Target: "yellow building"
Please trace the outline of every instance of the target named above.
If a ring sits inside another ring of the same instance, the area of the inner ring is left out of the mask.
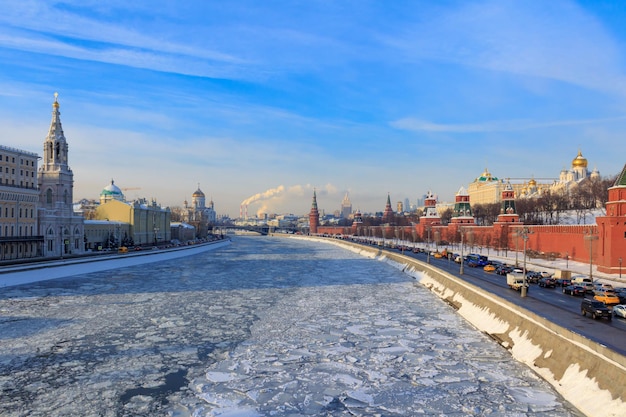
[[[505,183],[493,175],[486,168],[482,174],[469,184],[467,191],[472,205],[477,204],[490,204],[500,201],[502,191]]]
[[[561,193],[570,190],[578,185],[582,181],[588,178],[594,179],[601,177],[599,172],[596,168],[591,172],[587,170],[588,162],[579,150],[577,156],[573,159],[569,170],[563,169],[560,173],[559,177],[540,182],[531,176],[529,180],[509,179],[510,184],[514,191],[517,198],[534,198],[539,197],[547,192],[554,193]],[[501,196],[506,182],[493,176],[486,168],[485,171],[468,186],[468,193],[470,197],[471,204],[488,204],[501,202]]]
[[[87,251],[97,251],[105,249],[117,248],[121,246],[126,246],[130,245],[130,236],[129,224],[125,222],[101,220],[84,220],[85,240],[85,247]]]
[[[169,208],[163,208],[154,201],[148,203],[145,199],[141,199],[131,202],[122,201],[115,199],[111,199],[100,204],[96,209],[96,219],[128,223],[128,232],[135,245],[157,245],[171,240],[171,232],[170,228],[171,214]]]

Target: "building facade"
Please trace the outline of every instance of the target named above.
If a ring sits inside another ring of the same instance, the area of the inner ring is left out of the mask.
[[[139,199],[132,202],[121,201],[116,199],[112,199],[96,207],[96,219],[123,222],[128,223],[129,234],[133,244],[142,246],[153,245],[158,245],[171,240],[171,228],[170,230],[171,216],[170,209],[161,207],[154,199],[149,203],[144,199]]]
[[[209,228],[215,225],[217,218],[212,199],[209,202],[208,207],[206,203],[206,196],[198,186],[197,190],[192,194],[191,205],[186,201],[184,201],[183,209],[178,209],[179,219],[185,224],[193,226],[195,233],[195,238],[207,238]]]
[[[588,171],[588,161],[579,150],[577,155],[572,160],[570,169],[562,169],[557,178],[538,180],[533,177],[527,180],[517,179],[517,181],[505,180],[500,179],[492,175],[487,169],[468,186],[468,193],[473,204],[483,204],[500,203],[500,199],[505,186],[508,182],[518,198],[532,198],[539,197],[546,193],[565,193],[572,190],[582,181],[588,179],[600,179],[600,173],[596,168],[592,171]]]
[[[52,118],[48,134],[44,142],[44,148],[42,162],[38,172],[39,204],[38,210],[39,234],[43,236],[44,240],[42,255],[46,257],[54,257],[72,254],[80,254],[84,252],[84,224],[83,217],[74,213],[73,208],[73,173],[68,164],[68,145],[61,124],[58,99],[56,92],[52,108]]]
[[[37,219],[39,200],[39,192],[37,188],[37,165],[38,155],[27,151],[0,146],[0,260],[8,260],[41,256],[43,247],[43,237],[39,232]]]

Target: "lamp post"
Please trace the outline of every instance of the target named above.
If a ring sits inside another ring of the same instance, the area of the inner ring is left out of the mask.
[[[460,275],[463,275],[464,271],[464,259],[463,248],[464,244],[463,243],[464,233],[464,229],[462,228],[460,229],[461,233],[461,242],[460,255],[461,259],[460,266]]]
[[[585,234],[584,239],[589,241],[589,254],[590,258],[589,265],[589,276],[591,280],[592,284],[594,284],[593,273],[593,255],[592,257],[593,251],[593,241],[598,239],[597,235],[592,234],[594,233],[590,227]]]
[[[621,256],[618,260],[619,264],[619,276],[621,279],[622,275],[622,259]]]
[[[515,267],[518,267],[518,245],[520,233],[520,231],[515,231],[514,234],[516,237],[516,246],[515,263]]]
[[[566,267],[567,271],[569,269],[568,265],[569,261],[569,255],[567,251],[566,253]]]
[[[430,233],[431,229],[429,226],[427,229],[427,263],[430,263]]]
[[[517,265],[517,241],[520,236],[523,240],[523,257],[524,255],[523,264],[523,284],[520,293],[521,297],[527,297],[527,280],[526,273],[527,275],[526,266],[526,253],[527,247],[528,235],[534,233],[527,228],[528,227],[524,227],[519,230],[515,232],[516,240],[516,267]]]

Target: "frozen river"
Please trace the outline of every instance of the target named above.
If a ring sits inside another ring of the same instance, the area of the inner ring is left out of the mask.
[[[386,264],[322,243],[267,237],[236,237],[230,246],[191,257],[0,289],[0,416],[264,416],[579,416],[552,388],[523,365],[514,361],[504,349],[463,321],[454,310],[408,276]]]

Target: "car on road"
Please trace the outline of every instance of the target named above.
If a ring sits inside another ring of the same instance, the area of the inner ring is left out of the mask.
[[[593,319],[604,317],[611,321],[612,317],[612,313],[602,302],[588,298],[584,298],[581,303],[581,313],[584,317],[588,312]]]
[[[550,277],[542,277],[544,278],[540,278],[538,284],[540,287],[549,288],[554,288],[556,287],[556,283],[554,279]]]
[[[623,288],[619,287],[615,289],[615,292],[618,297],[620,300],[620,304],[626,304],[626,288]]]
[[[596,290],[609,290],[614,291],[614,289],[612,285],[610,284],[595,282],[594,285]]]
[[[619,317],[626,318],[626,305],[622,304],[620,304],[614,306],[612,312],[613,310],[613,315]]]
[[[548,277],[552,277],[553,274],[550,273],[545,271],[543,271],[540,273],[542,277],[546,278]]]
[[[532,283],[538,283],[542,277],[541,273],[533,271],[527,271],[527,280]]]
[[[620,303],[619,299],[616,294],[612,291],[606,290],[597,290],[594,294],[594,299],[602,302],[606,305],[616,305]]]
[[[562,278],[558,278],[560,279],[556,279],[556,285],[561,287],[565,287],[571,285],[571,281],[570,279]]]
[[[483,267],[483,269],[484,271],[489,272],[494,272],[496,268],[494,265],[490,264],[489,264]]]
[[[590,294],[594,294],[595,288],[592,283],[586,282],[582,282],[584,283],[575,283],[575,285],[579,285],[585,288],[586,293]]]
[[[501,275],[505,275],[513,270],[513,269],[511,266],[504,264],[495,268],[497,269],[495,270],[496,274]]]
[[[564,289],[562,289],[563,294],[568,294],[574,296],[584,296],[586,291],[584,287],[577,285],[570,285],[562,288]]]

